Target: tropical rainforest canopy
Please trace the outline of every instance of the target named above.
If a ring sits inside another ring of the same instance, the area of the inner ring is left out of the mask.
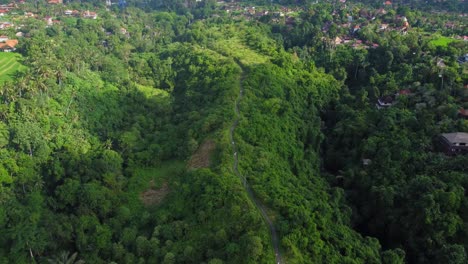
[[[466,30],[466,7],[459,1],[438,1],[431,6],[420,1],[334,1],[244,1],[234,2],[157,0],[114,3],[106,7],[102,1],[68,1],[64,4],[33,0],[10,6],[0,21],[1,37],[19,40],[15,52],[0,54],[0,263],[275,263],[280,257],[281,263],[468,263],[468,155],[448,156],[438,151],[435,142],[441,133],[468,132],[468,122],[461,111],[468,108],[468,72]],[[392,98],[390,106],[376,107],[379,98]],[[277,235],[279,251],[271,238]]]

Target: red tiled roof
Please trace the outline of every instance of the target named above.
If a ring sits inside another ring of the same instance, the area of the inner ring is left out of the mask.
[[[462,108],[459,110],[459,113],[461,116],[468,117],[468,111],[466,109]]]
[[[411,91],[408,89],[403,89],[405,90],[400,90],[399,93],[401,95],[407,95],[411,94]]]
[[[14,48],[18,43],[18,40],[14,39],[15,40],[7,40],[3,43],[0,43],[0,49]]]

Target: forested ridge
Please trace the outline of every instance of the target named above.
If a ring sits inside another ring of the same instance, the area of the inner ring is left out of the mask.
[[[0,22],[16,25],[1,30],[2,37],[18,39],[11,70],[0,75],[0,263],[140,263],[275,263],[277,258],[272,240],[272,226],[279,242],[282,263],[466,263],[468,246],[467,155],[448,156],[438,151],[437,140],[441,133],[468,132],[468,124],[462,113],[467,106],[468,63],[462,57],[468,53],[463,17],[454,11],[458,3],[435,4],[436,13],[414,1],[384,6],[375,3],[336,1],[316,3],[242,1],[229,3],[209,1],[161,1],[110,4],[89,1],[62,3],[27,2],[11,8]],[[392,102],[383,106],[379,102],[385,98]],[[245,187],[244,176],[253,195]]]

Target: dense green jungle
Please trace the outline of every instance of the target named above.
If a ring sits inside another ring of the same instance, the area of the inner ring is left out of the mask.
[[[468,262],[468,155],[446,155],[436,146],[441,133],[468,133],[468,52],[467,7],[465,1],[321,1],[299,0],[262,1],[164,0],[140,1],[18,1],[0,1],[5,14],[0,17],[0,38],[17,40],[18,45],[0,43],[0,50],[15,48],[11,53],[0,52],[0,263],[211,263],[307,263],[388,264],[419,263],[462,264]]]

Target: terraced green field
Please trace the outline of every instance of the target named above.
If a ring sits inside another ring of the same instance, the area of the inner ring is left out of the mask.
[[[430,41],[430,43],[437,47],[438,46],[447,47],[449,43],[455,42],[458,40],[451,38],[442,36],[438,38]]]
[[[8,80],[11,80],[14,74],[15,73],[20,70],[24,68],[24,66],[20,63],[22,59],[21,55],[17,53],[5,53],[1,52],[0,55],[0,83],[2,83]]]

